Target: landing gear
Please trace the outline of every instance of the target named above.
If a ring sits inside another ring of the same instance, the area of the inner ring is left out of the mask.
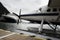
[[[39,27],[39,32],[37,33],[42,34],[42,35],[51,36],[52,37],[60,38],[60,33],[57,32],[57,29],[58,29],[57,25],[52,24],[51,22],[43,20],[41,21],[41,26]],[[44,21],[47,22],[50,28],[51,28],[51,29],[43,29],[43,24],[44,24]],[[52,29],[52,30],[51,30]]]
[[[57,25],[55,25],[48,21],[45,22],[48,22],[49,27],[53,29],[53,30],[55,33],[57,29]],[[39,28],[39,32],[40,34],[43,29],[43,26],[44,20],[41,21],[41,26]]]
[[[50,24],[52,25],[48,24],[50,27],[50,29],[51,27],[56,34],[57,29],[57,25]]]
[[[60,38],[60,33],[57,32],[58,27],[56,26],[58,25],[55,25],[50,22],[48,22],[49,24],[47,25],[51,26],[49,27],[53,29],[51,33],[49,34],[50,36]]]
[[[55,33],[57,29],[57,25],[55,25],[48,21],[46,21],[50,27],[51,28],[54,30]]]

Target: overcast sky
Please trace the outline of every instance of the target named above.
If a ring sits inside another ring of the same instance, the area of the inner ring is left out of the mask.
[[[48,4],[48,0],[0,0],[0,2],[2,2],[5,7],[11,12],[16,12],[14,13],[18,14],[20,9],[22,9],[22,14],[25,14],[33,12],[34,10],[38,10],[40,7]]]

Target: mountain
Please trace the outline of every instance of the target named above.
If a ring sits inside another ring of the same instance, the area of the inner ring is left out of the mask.
[[[6,14],[10,13],[3,5],[0,1],[0,17],[2,14]]]

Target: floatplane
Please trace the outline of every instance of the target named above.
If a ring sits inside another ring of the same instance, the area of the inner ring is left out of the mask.
[[[48,5],[44,6],[38,9],[41,11],[39,13],[35,13],[29,14],[21,15],[21,9],[19,15],[15,14],[16,13],[11,14],[11,13],[6,14],[2,14],[0,18],[1,23],[2,22],[15,23],[19,24],[20,23],[19,19],[20,20],[22,19],[27,20],[33,23],[34,22],[36,22],[40,24],[41,26],[39,28],[39,33],[43,30],[43,26],[44,24],[48,24],[50,27],[51,28],[55,31],[54,32],[55,34],[58,28],[57,25],[60,25],[60,3],[59,5],[60,1],[60,0],[49,0],[49,1]],[[4,13],[6,13],[5,11]],[[1,10],[0,9],[0,11],[1,11]],[[46,32],[46,31],[45,30],[45,32]],[[60,34],[60,33],[59,32],[59,34]],[[60,36],[59,35],[59,37],[60,37]]]
[[[40,23],[41,25],[39,29],[39,33],[41,30],[42,32],[43,24],[48,24],[55,32],[57,28],[58,29],[57,25],[60,25],[60,3],[59,5],[60,1],[60,0],[49,0],[49,1],[48,5],[44,6],[38,9],[41,11],[38,13],[27,14],[21,15],[21,19],[24,19],[29,21],[33,23],[34,22]],[[51,26],[52,25],[54,26]]]
[[[41,23],[41,26],[39,30],[40,32],[43,26],[43,24],[48,24],[52,29],[56,31],[57,27],[57,25],[60,25],[60,5],[58,5],[60,1],[60,0],[49,0],[49,1],[48,5],[44,6],[38,9],[41,11],[38,13],[29,14],[21,15],[21,9],[19,15],[15,14],[16,13],[10,14],[12,13],[2,15],[0,19],[0,21],[6,22],[17,23],[18,24],[20,19],[28,20],[29,21],[34,22]],[[55,27],[53,27],[49,24],[51,24]]]

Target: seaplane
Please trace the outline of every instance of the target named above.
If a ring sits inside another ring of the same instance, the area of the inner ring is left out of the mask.
[[[44,24],[48,24],[54,31],[55,34],[57,29],[58,29],[57,25],[60,25],[60,3],[59,5],[60,1],[60,0],[49,0],[49,1],[48,5],[41,7],[39,9],[40,12],[29,14],[27,14],[21,15],[21,10],[19,14],[20,15],[14,14],[16,13],[11,14],[11,13],[1,15],[0,20],[1,21],[3,22],[16,23],[18,24],[20,22],[18,21],[22,19],[27,20],[33,23],[34,22],[36,22],[40,24],[41,26],[39,28],[39,33],[43,30],[43,26]],[[4,13],[5,13],[5,12],[4,11]],[[52,27],[52,25],[53,25],[53,26]]]
[[[33,23],[34,22],[40,23],[41,25],[40,29],[39,30],[40,32],[43,26],[43,24],[48,24],[52,29],[56,31],[57,27],[57,25],[60,25],[60,5],[59,4],[60,0],[49,0],[48,5],[46,5],[42,7],[39,8],[39,11],[41,12],[29,14],[21,15],[21,9],[19,15],[15,14],[16,13],[10,14],[12,13],[4,14],[0,17],[0,21],[5,22],[13,23],[17,23],[18,24],[20,19],[28,20],[29,21]],[[51,24],[55,27],[53,27],[49,24]]]
[[[36,13],[26,14],[21,15],[21,19],[27,20],[33,23],[35,22],[41,24],[40,29],[39,27],[39,31],[42,31],[43,25],[44,24],[48,24],[55,32],[58,27],[56,26],[59,25],[60,25],[60,3],[59,5],[60,1],[60,0],[49,0],[48,5],[44,6],[39,8],[40,12]],[[54,26],[51,26],[52,25]]]

